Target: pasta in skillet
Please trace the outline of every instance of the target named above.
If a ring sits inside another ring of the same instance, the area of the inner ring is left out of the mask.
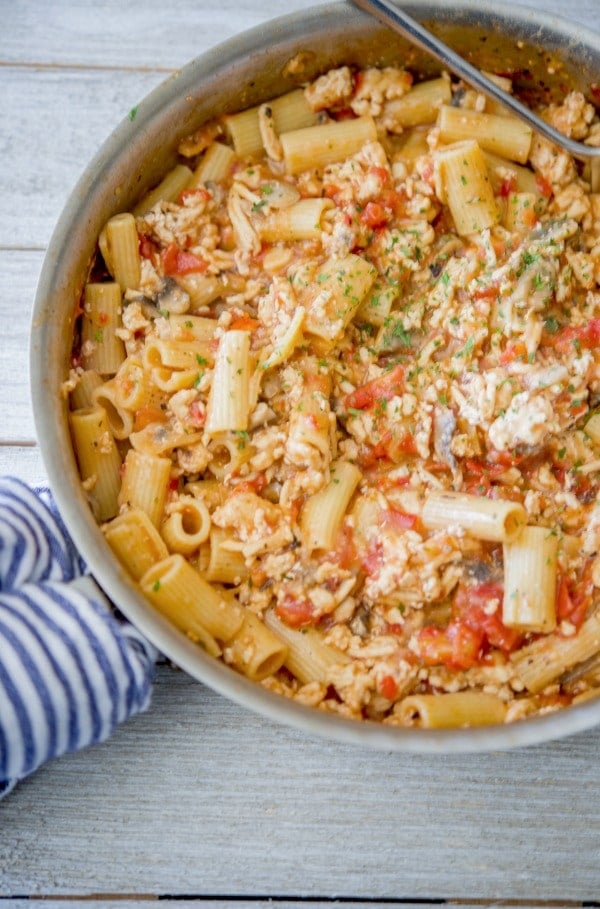
[[[415,84],[407,70],[341,67],[280,98],[208,124],[180,144],[181,163],[130,212],[111,217],[99,239],[99,256],[85,290],[68,391],[72,437],[84,486],[110,546],[152,604],[205,650],[271,690],[316,708],[388,724],[439,727],[511,722],[591,697],[600,686],[600,349],[600,197],[589,173],[501,108],[445,76]],[[600,121],[584,96],[573,91],[544,111],[556,128],[592,144],[600,144]],[[507,91],[511,80],[494,76]]]

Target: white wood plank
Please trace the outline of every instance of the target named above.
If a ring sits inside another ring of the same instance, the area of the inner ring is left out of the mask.
[[[166,667],[159,670],[151,711],[123,726],[107,744],[54,762],[23,783],[0,806],[2,892],[54,895],[108,893],[301,896],[307,894],[364,898],[528,899],[534,901],[598,898],[600,839],[598,755],[600,730],[543,747],[511,753],[440,757],[375,753],[310,738],[259,718]]]
[[[25,447],[12,445],[0,445],[0,475],[11,475],[34,487],[47,485],[47,475],[41,459],[38,447],[34,445]]]
[[[4,162],[0,172],[0,197],[3,201],[3,213],[0,222],[0,247],[45,247],[58,217],[74,184],[102,143],[116,126],[145,95],[165,78],[165,73],[63,70],[8,69],[1,70],[0,119],[5,124],[10,123],[10,129],[5,128],[0,136],[0,153]]]
[[[205,0],[177,0],[177,15],[164,15],[165,7],[162,0],[147,0],[142,4],[118,4],[109,0],[82,0],[52,0],[47,5],[44,28],[40,28],[40,9],[38,0],[22,0],[12,8],[10,27],[2,37],[0,59],[4,62],[50,63],[54,64],[162,68],[175,68],[198,54],[237,33],[280,15],[326,4],[326,0],[291,0],[280,6],[269,0],[222,0],[218,4]],[[567,8],[562,0],[521,0],[521,5],[542,8],[549,13],[568,16],[575,21],[594,25],[598,9],[596,0],[580,0]]]
[[[246,900],[229,897],[222,899],[199,898],[181,899],[160,898],[160,907],[157,907],[157,898],[150,899],[138,898],[129,895],[114,900],[109,896],[98,898],[90,898],[77,895],[77,901],[85,909],[301,909],[304,900],[255,899]],[[374,903],[357,900],[340,902],[333,900],[310,899],[310,909],[331,909],[336,906],[348,907],[348,909],[373,909]],[[75,897],[67,897],[63,899],[43,899],[43,909],[72,909]],[[32,901],[24,899],[12,899],[2,903],[3,909],[31,909]],[[423,909],[423,904],[403,901],[394,903],[403,909]],[[484,909],[488,903],[479,903],[475,904],[461,903],[459,909]],[[520,909],[527,909],[527,904],[520,904]]]
[[[28,344],[32,307],[43,256],[41,252],[21,251],[4,251],[0,250],[0,336],[2,340],[2,354],[0,361],[0,443],[13,442],[33,442],[35,437],[28,382]]]
[[[248,29],[276,16],[324,4],[326,0],[290,0],[280,7],[271,0],[222,0],[217,4],[204,0],[178,0],[176,14],[166,15],[164,3],[159,0],[148,0],[143,4],[123,4],[119,7],[109,0],[97,2],[72,0],[53,0],[48,5],[47,22],[42,34],[39,25],[39,4],[34,0],[27,0],[16,5],[9,34],[4,36],[0,50],[2,60],[82,65],[163,68],[176,68],[188,60],[239,32]]]

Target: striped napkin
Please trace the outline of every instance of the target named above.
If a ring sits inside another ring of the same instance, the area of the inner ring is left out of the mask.
[[[147,708],[150,700],[152,673],[157,651],[129,624],[118,620],[77,552],[47,489],[32,490],[15,478],[0,478],[0,799],[19,781],[51,758],[105,740],[119,722]]]

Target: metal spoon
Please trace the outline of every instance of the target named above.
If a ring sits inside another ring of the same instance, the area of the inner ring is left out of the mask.
[[[579,160],[585,161],[590,160],[595,167],[600,164],[600,147],[591,147],[566,136],[539,117],[513,96],[503,91],[480,71],[464,59],[410,16],[398,8],[389,0],[352,0],[356,6],[369,13],[401,35],[442,62],[448,69],[485,94],[509,108],[521,119],[527,122],[532,128]]]

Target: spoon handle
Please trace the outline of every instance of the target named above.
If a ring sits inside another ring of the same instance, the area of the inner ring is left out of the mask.
[[[525,121],[536,131],[578,159],[587,160],[600,158],[600,147],[587,146],[564,135],[538,116],[513,96],[506,93],[476,68],[406,13],[393,4],[390,0],[353,0],[355,5],[405,37],[413,44],[435,57],[454,73],[485,94],[509,108],[521,119]]]

